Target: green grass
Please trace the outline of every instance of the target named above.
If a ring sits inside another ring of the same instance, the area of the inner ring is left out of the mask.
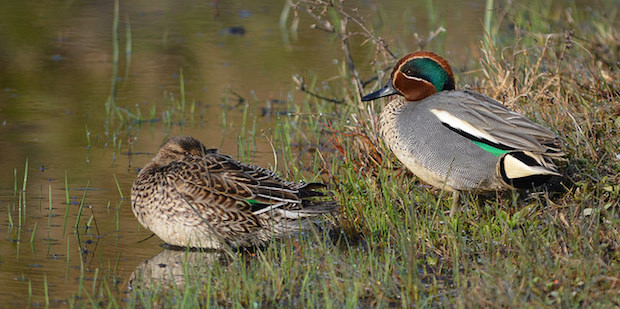
[[[291,238],[272,241],[266,248],[228,253],[165,250],[167,267],[161,268],[157,255],[134,272],[131,293],[125,295],[117,273],[118,264],[93,266],[89,275],[81,258],[80,225],[88,184],[80,202],[74,228],[78,242],[73,250],[80,262],[79,288],[69,300],[69,307],[174,307],[189,308],[216,306],[239,308],[274,307],[570,307],[611,307],[620,305],[620,217],[620,164],[618,159],[620,134],[620,70],[617,63],[620,38],[616,8],[609,12],[564,10],[572,18],[556,18],[545,1],[528,6],[512,5],[485,15],[485,26],[494,36],[479,50],[468,51],[480,62],[463,64],[477,73],[457,73],[459,89],[467,85],[477,91],[505,102],[509,107],[552,129],[564,138],[567,161],[561,163],[565,188],[558,193],[542,188],[528,194],[509,192],[481,196],[465,195],[463,211],[451,218],[446,215],[451,203],[450,195],[422,184],[402,166],[381,141],[377,131],[380,102],[360,104],[360,94],[380,86],[385,78],[360,88],[371,76],[360,76],[357,68],[368,64],[347,59],[348,47],[343,43],[343,65],[339,76],[320,86],[316,77],[308,76],[304,100],[287,102],[288,115],[278,115],[272,133],[264,133],[277,154],[274,166],[285,178],[327,182],[340,206],[339,212],[320,221],[317,228]],[[396,40],[346,7],[325,5],[317,0],[301,2],[315,4],[313,12],[316,17],[333,25],[336,40],[343,40],[353,33],[361,41],[368,39],[368,59],[376,59],[373,68],[377,75],[395,63],[392,54],[404,54],[407,50],[392,51],[381,42]],[[186,98],[183,74],[180,70],[180,100],[167,93],[159,109],[154,105],[131,112],[115,105],[114,92],[118,72],[115,67],[107,113],[119,117],[117,133],[147,122],[161,121],[167,126],[194,117],[194,102]],[[239,101],[244,106],[239,139],[239,159],[250,161],[260,135],[249,109],[259,101],[255,98],[250,103]],[[68,176],[65,172],[66,207],[62,233],[66,230],[70,202]],[[19,188],[15,169],[15,195],[20,206],[27,182],[27,161],[22,192]],[[71,236],[67,236],[65,280],[69,280]],[[44,273],[44,303],[49,304],[47,277]],[[122,139],[113,134],[113,147],[120,150]],[[19,207],[17,234],[25,216]],[[307,26],[294,19],[291,29]],[[85,227],[97,224],[93,214]],[[113,174],[119,195],[124,197],[118,181]],[[14,209],[8,208],[11,229]],[[118,17],[115,13],[114,32],[118,32]],[[34,242],[36,222],[29,240]],[[29,280],[29,303],[32,296],[32,285]],[[118,210],[114,218],[119,231]],[[87,276],[95,276],[88,287]],[[118,45],[113,60],[118,62]],[[161,110],[161,118],[156,119],[156,110]]]
[[[618,32],[610,25],[613,19],[597,19],[593,36],[587,28],[572,27],[563,19],[554,20],[554,29],[539,21],[550,21],[542,8],[515,5],[497,14],[516,23],[517,32],[501,33],[501,26],[487,48],[471,52],[480,56],[479,75],[458,75],[460,85],[468,84],[479,92],[502,100],[510,107],[551,128],[565,139],[566,162],[562,162],[565,188],[563,192],[548,192],[543,188],[529,194],[504,193],[465,197],[466,208],[452,219],[443,214],[450,208],[450,195],[425,187],[408,173],[381,142],[376,130],[379,106],[360,105],[355,80],[355,67],[343,68],[342,79],[332,80],[328,88],[314,93],[326,97],[344,98],[344,104],[334,104],[308,93],[304,102],[289,102],[292,115],[280,117],[274,130],[273,143],[278,154],[278,169],[290,178],[328,181],[341,207],[339,213],[327,219],[320,230],[307,232],[299,237],[278,241],[252,254],[240,253],[224,262],[199,263],[184,274],[192,279],[179,286],[160,280],[161,294],[135,289],[130,303],[148,307],[155,304],[196,306],[215,305],[230,307],[343,307],[390,306],[539,307],[616,306],[620,304],[619,258],[620,220],[618,214],[619,186],[618,139],[618,77]],[[320,15],[320,6],[313,12],[325,20],[340,24],[347,9],[327,5],[327,15]],[[380,71],[395,62],[389,56],[374,66]],[[586,13],[572,11],[573,22],[587,19]],[[609,46],[595,55],[590,51],[598,46]],[[571,27],[575,32],[552,32]],[[380,86],[379,81],[365,90]],[[616,10],[605,16],[615,17]],[[612,63],[608,68],[600,63]]]

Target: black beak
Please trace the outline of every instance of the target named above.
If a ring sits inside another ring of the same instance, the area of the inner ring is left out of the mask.
[[[366,95],[362,97],[361,101],[368,101],[395,94],[401,94],[399,91],[394,88],[392,84],[392,80],[390,79],[385,85],[384,87],[376,91]]]

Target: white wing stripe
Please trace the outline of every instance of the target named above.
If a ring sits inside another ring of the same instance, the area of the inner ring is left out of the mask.
[[[443,110],[434,109],[430,109],[431,113],[432,113],[443,123],[453,128],[464,132],[471,135],[479,138],[483,140],[487,140],[496,144],[501,144],[499,141],[488,133],[477,128],[472,125],[468,122],[458,118],[447,111]]]
[[[268,211],[270,211],[286,204],[286,202],[281,202],[283,203],[279,203],[271,205],[268,207],[266,207],[257,211],[253,212],[254,215],[259,215]]]

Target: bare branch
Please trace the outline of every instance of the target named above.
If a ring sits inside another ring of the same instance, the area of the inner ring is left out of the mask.
[[[305,83],[304,78],[298,75],[294,75],[296,76],[293,76],[293,80],[296,84],[297,85],[297,89],[312,96],[325,101],[333,103],[340,104],[344,103],[344,99],[334,99],[325,97],[315,93],[311,91],[306,87]]]

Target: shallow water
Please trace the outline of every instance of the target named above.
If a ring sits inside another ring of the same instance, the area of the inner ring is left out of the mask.
[[[130,209],[129,191],[138,169],[146,163],[167,135],[184,134],[198,137],[209,147],[216,147],[234,156],[238,153],[238,140],[245,104],[238,104],[236,93],[249,101],[248,114],[258,129],[256,149],[252,153],[252,162],[266,166],[273,164],[270,146],[260,132],[268,133],[276,118],[261,116],[272,100],[303,97],[295,89],[290,76],[300,73],[315,73],[320,81],[336,76],[341,62],[340,44],[328,35],[309,28],[312,21],[303,15],[297,36],[278,25],[284,1],[182,1],[129,1],[120,5],[120,52],[117,83],[116,104],[130,112],[140,108],[145,115],[155,103],[158,119],[173,99],[180,99],[180,76],[183,76],[186,101],[196,107],[193,120],[170,126],[161,121],[139,125],[112,121],[106,116],[105,104],[110,95],[113,72],[112,24],[114,12],[114,1],[63,2],[26,0],[0,2],[0,106],[0,195],[0,304],[11,306],[44,305],[46,284],[51,305],[64,304],[83,285],[90,290],[97,277],[115,278],[121,291],[136,267],[163,251],[157,236],[140,242],[151,234],[139,226]],[[347,3],[369,18],[377,14],[388,20],[401,20],[390,24],[389,39],[394,46],[417,47],[409,38],[415,32],[425,36],[440,25],[448,31],[428,47],[441,49],[450,59],[467,61],[468,49],[476,45],[482,37],[483,1],[465,1],[448,5],[451,1],[396,1],[358,1]],[[370,54],[371,47],[366,46],[353,50],[360,59]],[[26,163],[28,167],[25,194],[22,193]],[[358,68],[365,75],[373,74],[368,66]],[[382,4],[381,15],[376,13],[378,3]],[[67,191],[71,203],[65,204]],[[402,32],[408,35],[397,40]]]

